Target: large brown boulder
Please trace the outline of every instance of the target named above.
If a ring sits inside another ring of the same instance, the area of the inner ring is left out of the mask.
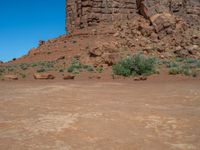
[[[75,75],[71,74],[64,74],[63,77],[64,80],[74,80],[75,79]]]
[[[52,74],[48,73],[36,73],[33,75],[35,79],[54,79],[55,78]]]
[[[176,27],[176,21],[175,16],[174,16],[169,13],[164,13],[160,14],[157,14],[151,17],[150,16],[150,20],[156,32],[158,33],[164,30],[166,30],[167,35],[168,34],[172,33],[172,32]]]
[[[18,76],[16,75],[5,75],[4,78],[6,80],[18,80]]]

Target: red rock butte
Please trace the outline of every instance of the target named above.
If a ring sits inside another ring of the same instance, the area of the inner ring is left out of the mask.
[[[67,15],[66,20],[66,28],[68,32],[72,32],[74,29],[87,27],[88,26],[92,26],[104,21],[110,22],[118,20],[130,19],[139,14],[140,12],[144,17],[149,18],[153,16],[158,13],[161,13],[170,11],[176,15],[180,15],[184,17],[189,20],[190,23],[192,18],[192,23],[198,23],[199,19],[200,11],[200,0],[66,0],[66,9]]]

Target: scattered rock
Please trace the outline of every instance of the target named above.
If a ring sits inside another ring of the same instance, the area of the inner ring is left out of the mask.
[[[102,55],[103,61],[104,59],[104,64],[108,64],[106,65],[111,66],[119,61],[120,57],[121,56],[117,53],[105,53]]]
[[[99,47],[95,47],[97,48],[90,49],[89,52],[90,57],[94,57],[101,56],[103,52]]]
[[[75,79],[75,75],[69,74],[67,75],[63,75],[63,79],[66,80],[74,80]]]
[[[189,56],[189,51],[184,49],[180,50],[178,50],[174,51],[174,54],[178,57],[184,57],[182,58]]]
[[[55,78],[52,74],[46,73],[39,73],[41,74],[37,73],[33,75],[35,79],[54,79]]]
[[[45,44],[45,41],[41,40],[39,42],[39,47]]]
[[[56,61],[63,60],[65,59],[65,56],[61,56],[57,58]]]
[[[97,75],[93,75],[89,76],[89,79],[101,79],[101,76]]]
[[[174,16],[169,13],[163,13],[161,14],[157,14],[151,17],[150,20],[156,31],[158,33],[164,30],[165,30],[165,34],[169,34],[173,33],[173,31],[175,28],[176,23],[175,16]]]
[[[143,81],[147,80],[147,77],[141,76],[139,77],[134,77],[134,81]]]
[[[18,80],[18,76],[16,75],[6,75],[5,74],[4,79],[9,80]]]

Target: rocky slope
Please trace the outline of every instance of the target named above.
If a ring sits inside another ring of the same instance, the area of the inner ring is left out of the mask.
[[[70,34],[61,36],[57,38],[46,41],[40,41],[38,48],[34,48],[25,56],[14,61],[14,63],[21,62],[29,62],[45,60],[54,60],[62,58],[65,58],[70,61],[74,57],[80,58],[80,60],[97,65],[106,63],[108,61],[113,61],[119,57],[141,51],[147,54],[152,54],[162,58],[171,58],[177,56],[199,58],[200,36],[200,0],[194,0],[187,1],[183,0],[149,0],[151,1],[143,0],[137,0],[133,1],[127,0],[116,1],[112,0],[107,2],[103,0],[95,1],[97,0],[90,0],[84,1],[80,0],[72,1],[68,0],[66,5],[67,9],[67,27]],[[95,17],[99,21],[95,23],[89,21],[96,21],[89,17]],[[99,54],[94,54],[97,50]],[[127,14],[132,16],[125,17]],[[113,16],[119,16],[116,18]]]
[[[128,55],[133,55],[137,53],[142,53],[146,55],[155,57],[165,61],[171,61],[177,58],[189,58],[199,61],[200,57],[200,26],[199,22],[200,18],[200,1],[196,0],[185,1],[183,0],[176,0],[166,1],[152,0],[148,1],[146,0],[128,1],[130,0],[112,1],[106,2],[102,0],[98,1],[93,0],[83,1],[81,0],[73,1],[68,0],[67,3],[67,26],[69,33],[68,35],[63,35],[57,38],[46,41],[40,41],[38,47],[30,50],[28,54],[20,58],[13,60],[3,65],[9,65],[25,63],[37,63],[43,61],[55,62],[59,68],[64,67],[68,67],[73,59],[77,59],[80,63],[97,67],[108,68],[123,58]],[[95,16],[96,20],[89,17],[91,16]],[[132,17],[123,17],[128,14]],[[112,16],[118,16],[116,18]]]

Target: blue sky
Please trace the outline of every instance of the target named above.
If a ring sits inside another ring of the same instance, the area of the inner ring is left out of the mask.
[[[62,34],[65,34],[65,0],[1,0],[0,9],[0,60],[5,61],[11,60],[12,58],[16,58],[21,56],[25,54],[32,48],[37,46],[39,40],[45,40],[56,37]]]

